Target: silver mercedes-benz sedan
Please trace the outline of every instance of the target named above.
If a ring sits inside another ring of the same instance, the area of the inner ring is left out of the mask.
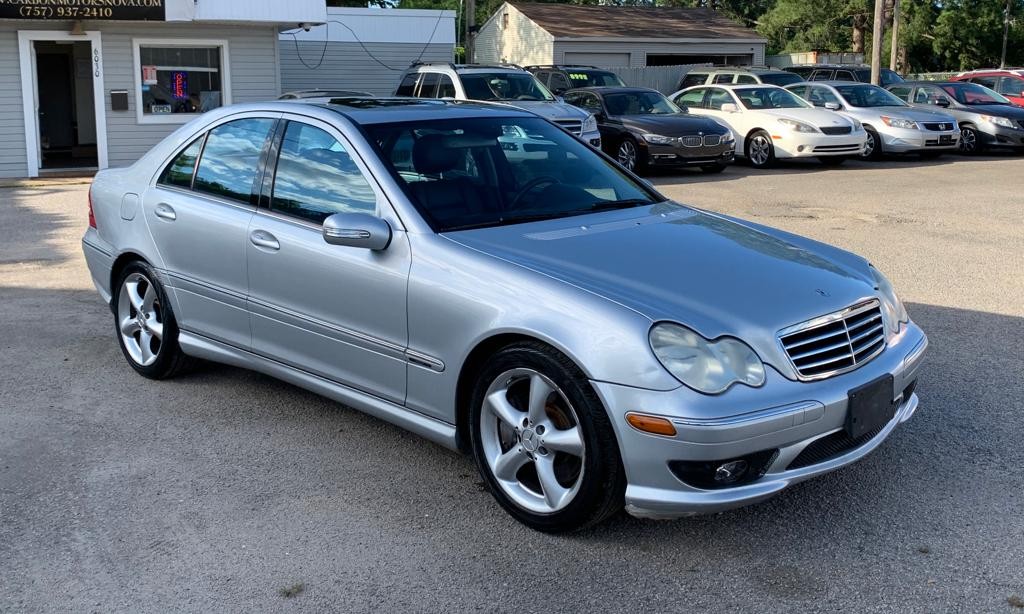
[[[884,276],[862,257],[798,236],[672,202],[606,157],[552,124],[525,111],[495,105],[407,99],[346,100],[342,106],[284,102],[225,107],[201,116],[179,129],[130,167],[99,172],[90,190],[90,224],[82,244],[95,285],[114,313],[114,333],[128,364],[144,377],[167,379],[198,358],[259,370],[387,420],[473,457],[496,500],[515,518],[543,532],[572,530],[598,522],[623,507],[636,516],[666,518],[721,510],[761,501],[796,483],[854,462],[872,451],[918,408],[915,384],[927,342]]]

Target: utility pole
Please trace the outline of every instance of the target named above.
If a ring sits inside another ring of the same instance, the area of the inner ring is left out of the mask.
[[[1011,14],[1012,0],[1007,0],[1004,15],[1004,24],[1000,68],[1005,68],[1006,64],[1006,58],[1008,35]]]
[[[475,58],[474,48],[476,0],[465,0],[465,13],[464,17],[465,33],[464,43],[465,47],[465,63],[469,64],[474,62]]]
[[[880,85],[881,67],[881,56],[882,40],[884,28],[884,0],[874,0],[874,11],[872,40],[871,73],[871,83],[875,85]]]
[[[898,34],[899,32],[900,6],[900,0],[894,0],[893,5],[893,16],[891,36],[890,63],[890,70],[897,72],[897,63],[899,52]]]

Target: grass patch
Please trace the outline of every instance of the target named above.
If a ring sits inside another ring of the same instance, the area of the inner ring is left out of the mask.
[[[1007,600],[1007,602],[1011,607],[1019,609],[1024,609],[1024,599],[1023,599],[1017,595],[1011,595]]]
[[[278,592],[283,598],[293,598],[304,592],[305,588],[304,583],[296,583],[292,585],[280,588]]]

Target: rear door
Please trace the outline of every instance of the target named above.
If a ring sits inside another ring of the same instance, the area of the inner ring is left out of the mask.
[[[310,118],[286,115],[269,155],[260,208],[252,219],[246,243],[254,352],[314,374],[401,404],[405,401],[407,329],[406,296],[410,251],[406,235],[376,182],[353,151],[350,143],[336,127]],[[391,245],[381,251],[327,244],[322,237],[322,221],[331,214],[341,212],[361,212],[385,218],[394,230]]]
[[[153,238],[164,264],[168,284],[177,300],[179,327],[240,348],[250,348],[251,340],[246,304],[247,282],[246,256],[247,230],[256,208],[259,162],[276,120],[276,115],[252,113],[231,116],[182,148],[173,158],[143,198],[143,209]]]

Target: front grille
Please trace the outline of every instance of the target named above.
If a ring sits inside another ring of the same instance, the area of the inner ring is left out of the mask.
[[[702,138],[699,136],[686,136],[681,138],[682,145],[688,147],[700,147],[702,143]]]
[[[851,126],[839,127],[820,127],[823,134],[830,135],[841,135],[850,134],[852,130]]]
[[[703,139],[703,144],[706,146],[718,146],[721,142],[721,135],[706,135]]]
[[[884,424],[856,438],[852,437],[844,431],[838,431],[816,440],[803,449],[799,455],[787,466],[787,470],[797,469],[824,462],[863,445],[879,434],[886,424]]]
[[[877,356],[885,348],[885,334],[880,305],[877,300],[872,300],[841,311],[786,329],[779,334],[779,338],[786,353],[801,379],[819,379],[853,369]]]
[[[556,120],[556,124],[572,134],[579,136],[582,134],[582,121],[578,120]]]
[[[923,123],[924,127],[928,130],[935,131],[948,131],[953,130],[954,126],[952,123],[939,123],[934,122],[930,123]]]

